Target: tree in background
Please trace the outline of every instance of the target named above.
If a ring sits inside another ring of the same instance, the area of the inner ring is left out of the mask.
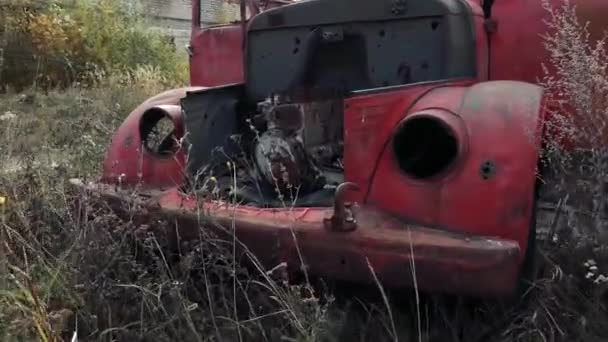
[[[0,45],[2,60],[0,67],[0,84],[21,91],[32,86],[44,89],[70,86],[76,84],[89,86],[110,75],[117,75],[128,78],[138,68],[151,69],[160,74],[167,84],[184,84],[187,80],[187,59],[179,54],[161,32],[148,30],[149,24],[132,2],[128,4],[118,0],[84,0],[75,2],[59,1],[44,2],[32,0],[0,0],[0,21],[4,24],[0,31]]]

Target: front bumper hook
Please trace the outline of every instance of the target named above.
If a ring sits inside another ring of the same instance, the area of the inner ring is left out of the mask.
[[[325,228],[332,231],[345,232],[353,231],[357,229],[357,221],[352,210],[352,203],[345,201],[345,197],[348,190],[353,190],[357,191],[361,188],[356,184],[351,182],[346,182],[340,184],[336,189],[334,202],[333,215],[330,217],[325,219],[324,222]]]

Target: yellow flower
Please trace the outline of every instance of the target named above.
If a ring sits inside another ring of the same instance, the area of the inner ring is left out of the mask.
[[[2,206],[6,204],[7,198],[3,196],[0,196],[0,206]]]

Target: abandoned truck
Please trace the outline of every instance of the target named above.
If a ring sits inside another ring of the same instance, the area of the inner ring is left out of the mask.
[[[131,203],[134,194],[149,212],[169,220],[181,239],[198,238],[199,226],[235,239],[268,269],[282,263],[295,272],[305,269],[310,275],[361,283],[372,282],[374,274],[388,288],[416,285],[423,291],[482,296],[500,296],[514,293],[534,259],[537,172],[547,105],[544,91],[535,83],[542,73],[541,62],[547,58],[540,35],[544,30],[542,1],[514,0],[377,0],[241,1],[241,20],[232,24],[200,28],[201,0],[192,0],[191,86],[159,94],[134,109],[114,135],[106,154],[101,181],[95,184],[74,183],[118,205]],[[578,10],[589,17],[608,9],[605,0],[589,0]],[[166,137],[154,132],[167,125]]]

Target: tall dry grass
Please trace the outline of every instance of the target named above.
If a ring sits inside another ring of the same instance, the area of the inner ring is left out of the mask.
[[[608,140],[606,136],[608,120],[608,52],[606,48],[606,36],[599,40],[592,39],[588,30],[588,23],[581,22],[577,15],[575,6],[568,0],[564,0],[561,7],[552,8],[547,0],[542,0],[548,15],[547,25],[549,30],[545,38],[545,46],[550,54],[550,63],[545,66],[546,75],[540,83],[547,89],[550,96],[550,119],[547,124],[548,131],[552,133],[545,141],[544,161],[549,173],[551,184],[545,193],[555,202],[561,200],[567,222],[558,227],[566,241],[573,236],[576,241],[585,241],[591,243],[607,240],[606,217],[608,206],[606,201],[608,162]]]

